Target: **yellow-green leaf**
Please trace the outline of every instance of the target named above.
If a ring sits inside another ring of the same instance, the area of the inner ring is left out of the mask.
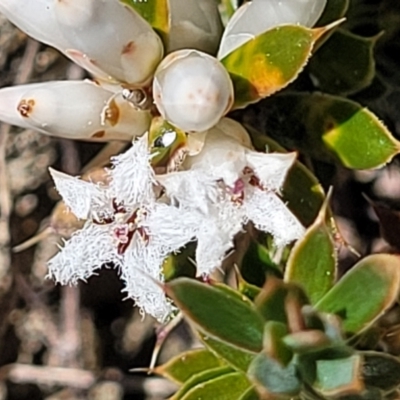
[[[183,396],[180,400],[198,400],[202,399],[223,400],[232,400],[239,399],[251,386],[245,374],[238,372],[232,372],[200,384],[194,387]]]
[[[230,74],[234,84],[235,96],[235,103],[234,108],[241,108],[262,98],[269,96],[285,87],[297,77],[307,63],[316,40],[324,34],[330,27],[326,28],[310,29],[296,25],[285,25],[271,29],[240,46],[222,59],[221,61]]]
[[[180,354],[164,364],[156,367],[153,372],[169,379],[179,384],[183,384],[194,375],[207,370],[221,367],[223,364],[222,360],[218,359],[213,353],[206,349],[195,349]]]
[[[193,389],[206,384],[214,379],[225,375],[233,372],[231,368],[226,366],[223,366],[200,372],[194,375],[184,383],[184,384],[175,394],[170,400],[181,400],[186,398],[187,393]]]
[[[281,117],[279,127],[269,130],[270,135],[284,145],[292,149],[297,149],[309,155],[325,162],[339,162],[346,167],[354,169],[367,169],[378,168],[389,162],[394,156],[400,152],[400,142],[394,138],[383,123],[370,111],[353,101],[336,96],[316,93],[312,94],[292,94],[276,96],[264,106],[269,108],[269,114],[266,118],[266,123],[275,118]]]
[[[290,254],[285,271],[285,281],[295,283],[301,286],[313,304],[320,300],[332,287],[336,279],[337,255],[329,217],[328,200],[326,200],[316,220],[307,230],[305,235],[299,240],[296,243]]]
[[[387,254],[376,254],[364,258],[359,262],[348,272],[343,277],[315,306],[317,310],[338,315],[342,318],[344,331],[354,334],[359,332],[367,328],[375,322],[397,299],[400,286],[400,257],[395,255]]]

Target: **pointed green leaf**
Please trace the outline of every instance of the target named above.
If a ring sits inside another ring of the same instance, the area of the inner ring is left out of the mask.
[[[261,316],[252,305],[235,295],[203,283],[191,279],[181,278],[165,284],[165,291],[173,300],[189,321],[197,326],[200,330],[206,334],[241,348],[256,352],[261,350],[264,324]]]
[[[206,370],[217,368],[223,366],[222,360],[218,359],[213,353],[206,349],[195,349],[180,354],[169,361],[165,364],[158,366],[154,369],[154,372],[167,378],[179,384],[182,384],[194,375]]]
[[[288,329],[286,325],[280,322],[272,321],[268,321],[265,325],[264,335],[263,342],[263,352],[283,365],[287,365],[293,357],[293,354],[289,347],[288,348],[282,339],[288,334]]]
[[[342,358],[330,360],[325,360],[321,359],[316,361],[316,367],[317,381],[315,385],[319,392],[326,396],[338,397],[343,394],[362,392],[363,388],[363,383],[361,377],[361,367],[362,361],[360,355],[354,355],[347,358]]]
[[[282,197],[290,210],[293,212],[303,225],[308,226],[312,224],[317,216],[325,198],[325,193],[321,185],[315,176],[300,162],[296,161],[293,166],[289,171],[282,189]],[[249,126],[246,126],[255,147],[258,151],[269,151],[286,152],[286,150],[271,138]]]
[[[231,345],[206,335],[200,332],[197,332],[201,340],[208,349],[213,352],[219,357],[223,358],[226,362],[234,368],[238,370],[246,372],[251,362],[257,354],[253,352],[249,352],[245,350]]]
[[[169,32],[169,9],[168,0],[153,0],[149,1],[127,0],[119,0],[123,3],[130,7],[141,16],[163,37]]]
[[[359,262],[348,272],[343,277],[315,306],[319,310],[324,312],[337,314],[342,318],[344,331],[355,334],[365,329],[375,322],[394,302],[397,298],[400,285],[400,257],[388,254],[377,254],[366,257]]]
[[[200,384],[194,387],[183,396],[180,400],[198,400],[202,399],[223,400],[235,400],[240,398],[249,388],[251,384],[243,373],[236,372],[232,372]]]
[[[205,384],[210,381],[214,379],[225,375],[234,371],[229,367],[225,366],[223,367],[219,367],[200,372],[194,375],[187,380],[184,384],[175,394],[170,400],[180,400],[185,398],[186,394],[198,385]]]
[[[307,230],[305,234],[301,239],[297,241],[290,254],[285,271],[285,281],[295,283],[301,286],[309,298],[313,305],[326,294],[333,285],[336,279],[336,275],[337,257],[334,240],[329,222],[328,214],[328,199],[322,207],[320,212],[315,222]]]
[[[285,87],[295,79],[305,66],[310,56],[316,40],[331,27],[312,30],[298,25],[286,25],[273,28],[240,46],[222,59],[221,61],[230,74],[234,84],[235,96],[235,108],[241,108],[262,98],[269,96]]]
[[[296,149],[325,162],[336,161],[349,168],[356,169],[365,169],[378,168],[389,162],[394,156],[400,152],[400,143],[390,133],[382,122],[371,112],[357,103],[340,97],[316,93],[312,94],[289,94],[275,97],[265,104],[265,108],[268,112],[265,117],[267,126],[274,126],[272,122],[278,117],[280,122],[278,129],[269,129],[269,134],[289,148]]]
[[[308,68],[312,75],[316,78],[319,89],[325,92],[333,94],[348,95],[355,93],[368,86],[373,80],[375,73],[375,63],[373,55],[374,46],[378,37],[367,38],[356,35],[342,29],[337,29],[311,59]]]
[[[274,398],[273,395],[285,395],[290,397],[298,394],[301,388],[301,383],[298,377],[297,369],[294,363],[291,363],[285,366],[264,353],[260,353],[253,361],[249,368],[248,373],[250,379],[255,385],[262,398]]]
[[[371,351],[368,351],[359,353],[363,356],[363,364],[362,373],[363,379],[366,385],[376,387],[385,391],[390,391],[400,386],[400,361],[398,357],[383,353]]]

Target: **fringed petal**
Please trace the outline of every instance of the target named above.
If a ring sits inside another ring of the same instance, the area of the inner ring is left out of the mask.
[[[83,229],[75,233],[64,245],[60,252],[48,262],[48,267],[49,271],[47,277],[52,279],[61,284],[75,284],[80,280],[85,281],[106,263],[110,263],[118,260],[118,256],[115,252],[115,247],[107,227],[94,224],[91,222],[87,222]]]
[[[275,193],[261,190],[257,188],[251,188],[249,187],[246,192],[245,200],[243,203],[243,211],[247,219],[252,221],[256,228],[264,232],[269,233],[273,236],[275,244],[279,247],[286,245],[295,240],[300,238],[305,232],[304,228],[279,197]]]

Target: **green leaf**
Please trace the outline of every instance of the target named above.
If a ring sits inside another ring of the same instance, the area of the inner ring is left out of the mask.
[[[275,97],[265,104],[265,109],[268,110],[265,123],[270,127],[269,134],[289,148],[297,149],[309,155],[325,162],[331,162],[336,161],[349,168],[356,169],[365,169],[378,168],[389,162],[394,156],[400,152],[400,144],[374,114],[357,103],[340,97],[316,93],[312,94],[289,94]],[[279,129],[273,130],[273,121],[280,117]]]
[[[277,27],[267,31],[242,45],[224,57],[221,61],[230,74],[233,81],[235,94],[235,103],[234,108],[241,108],[262,98],[269,96],[285,87],[297,77],[307,63],[316,40],[332,27],[319,28],[313,30],[297,25],[286,25]]]
[[[285,324],[289,323],[287,312],[288,301],[292,306],[294,301],[297,306],[296,308],[300,313],[300,310],[303,305],[308,303],[308,301],[302,290],[296,285],[285,283],[282,280],[269,276],[262,290],[255,300],[254,303],[260,313],[266,321],[273,321]],[[294,313],[293,308],[291,313]]]
[[[325,92],[333,94],[348,95],[355,93],[368,86],[373,80],[375,73],[375,63],[373,55],[374,46],[379,36],[367,38],[356,35],[342,29],[337,29],[311,59],[308,68],[311,73],[317,80],[319,89]]]
[[[283,339],[283,343],[295,353],[305,353],[311,351],[315,351],[323,349],[333,345],[330,339],[325,333],[320,330],[305,330],[303,331],[297,332],[287,335]]]
[[[363,388],[363,384],[361,378],[361,359],[360,355],[354,355],[350,357],[328,360],[316,360],[316,367],[317,381],[314,387],[325,396],[339,397],[342,394],[362,392]]]
[[[289,347],[288,348],[282,339],[288,334],[288,329],[286,325],[280,322],[272,321],[268,321],[265,325],[263,343],[263,352],[283,365],[287,365],[291,361],[293,354]]]
[[[236,372],[232,372],[200,384],[194,387],[183,396],[179,400],[197,400],[201,399],[224,400],[233,400],[238,399],[250,388],[250,383],[243,373]]]
[[[343,277],[315,306],[318,310],[325,312],[338,314],[342,318],[344,331],[353,334],[358,333],[367,328],[372,324],[393,304],[397,297],[400,283],[400,257],[388,254],[377,254],[366,257],[359,262],[348,272]]]
[[[305,226],[311,225],[317,216],[325,198],[325,193],[321,185],[315,176],[300,162],[296,161],[288,173],[282,189],[282,197],[288,207]],[[252,139],[253,144],[258,151],[266,151],[288,152],[284,148],[271,138],[249,126],[246,127]]]
[[[223,366],[222,360],[218,359],[213,353],[206,349],[195,349],[180,354],[169,361],[165,364],[158,366],[154,369],[155,373],[165,377],[181,385],[194,375],[206,370],[217,368]]]
[[[250,379],[255,385],[262,398],[274,398],[270,395],[280,395],[293,396],[299,393],[301,387],[301,383],[297,375],[297,370],[294,363],[290,363],[286,366],[281,364],[273,358],[261,352],[253,361],[249,368],[248,373]]]
[[[186,397],[187,393],[201,384],[206,384],[210,381],[216,378],[223,376],[232,372],[232,368],[225,366],[223,367],[219,367],[200,372],[194,375],[187,380],[184,384],[175,394],[170,400],[180,400]]]
[[[200,332],[197,333],[200,339],[209,350],[213,352],[219,357],[223,358],[226,362],[234,368],[238,370],[246,372],[250,364],[256,355],[256,353],[246,351],[241,348],[236,347],[228,344],[219,340],[215,339]]]
[[[261,350],[264,324],[261,316],[252,305],[235,295],[203,283],[191,279],[181,278],[165,284],[165,291],[173,300],[188,320],[204,333],[218,339],[241,348],[257,352]]]
[[[285,271],[285,281],[295,283],[301,286],[309,298],[313,305],[324,296],[332,287],[336,279],[336,275],[337,257],[334,240],[329,222],[328,211],[328,198],[321,209],[320,213],[315,221],[307,230],[305,234],[301,239],[297,241],[290,254]]]
[[[127,0],[119,0],[124,4],[130,7],[136,12],[144,18],[159,34],[163,39],[169,31],[170,24],[169,17],[169,7],[168,0],[153,0],[149,1]]]
[[[375,387],[387,391],[397,388],[400,384],[400,361],[398,357],[390,356],[392,355],[371,351],[360,352],[363,357],[363,364],[362,373],[363,379],[366,385]]]

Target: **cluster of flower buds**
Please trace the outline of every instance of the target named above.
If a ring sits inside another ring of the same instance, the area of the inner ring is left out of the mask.
[[[228,250],[232,248],[234,237],[250,220],[257,229],[271,234],[279,246],[289,244],[303,233],[303,228],[287,208],[278,195],[286,175],[295,158],[295,154],[264,154],[253,151],[247,132],[241,125],[225,117],[234,103],[234,88],[230,76],[220,60],[244,43],[273,27],[289,23],[312,26],[322,13],[327,0],[255,0],[246,3],[235,12],[223,33],[217,0],[164,0],[159,10],[141,15],[136,7],[128,1],[106,0],[1,0],[0,10],[18,27],[34,38],[56,48],[92,75],[93,81],[61,81],[18,86],[0,89],[0,119],[5,122],[54,136],[95,141],[123,140],[130,141],[139,136],[130,150],[112,159],[108,180],[100,184],[52,171],[55,184],[65,203],[77,218],[85,221],[83,228],[72,235],[58,255],[49,261],[49,275],[64,284],[86,279],[102,265],[111,263],[120,269],[127,293],[146,312],[164,321],[173,308],[156,282],[163,281],[161,266],[166,257],[191,241],[197,240],[196,260],[199,274],[207,274],[220,265]],[[150,163],[157,155],[158,150],[149,148],[146,134],[153,122],[161,118],[170,125],[173,131],[164,131],[158,141],[164,147],[174,146],[179,135],[196,143],[196,151],[185,151],[173,171],[157,177]]]

